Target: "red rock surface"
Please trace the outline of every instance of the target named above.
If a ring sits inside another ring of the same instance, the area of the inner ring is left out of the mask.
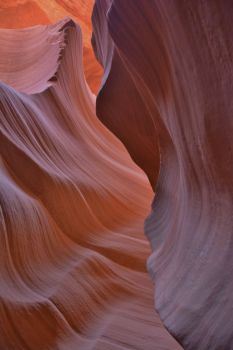
[[[0,118],[1,180],[0,184],[1,214],[0,240],[1,244],[0,271],[0,350],[49,350],[94,349],[98,350],[147,349],[182,349],[165,329],[154,309],[153,288],[146,270],[146,260],[150,253],[149,244],[143,233],[144,219],[148,214],[152,193],[145,175],[132,161],[122,144],[100,123],[95,114],[95,96],[91,92],[85,80],[82,64],[82,37],[80,27],[70,20],[64,19],[56,24],[17,30],[0,29]]]
[[[46,24],[50,23],[50,21],[46,14],[38,5],[35,1],[27,0],[0,0],[0,28],[21,28],[28,27],[39,24]]]
[[[41,24],[47,24],[54,23],[66,17],[69,17],[80,24],[83,34],[83,50],[84,70],[87,81],[91,89],[95,93],[97,93],[99,87],[102,74],[101,66],[97,63],[92,50],[90,41],[92,29],[91,26],[91,15],[93,3],[91,0],[87,1],[79,0],[74,2],[72,1],[40,0],[0,0],[0,28],[23,28]]]
[[[91,45],[91,14],[94,1],[74,0],[0,0],[0,27],[0,45],[0,147],[1,151],[0,212],[0,350],[69,350],[75,349],[118,350],[122,349],[153,350],[178,349],[197,350],[233,350],[233,318],[232,203],[233,181],[232,116],[233,45],[231,41],[233,10],[232,1],[152,0],[96,0],[92,17],[93,27],[92,43],[97,59],[105,71],[100,84],[102,70],[94,57]],[[149,242],[144,238],[144,228]]]
[[[155,305],[165,325],[187,350],[233,350],[233,269],[232,246],[233,222],[232,218],[233,202],[233,149],[232,145],[233,121],[232,93],[233,69],[232,62],[233,52],[232,35],[233,1],[209,1],[153,0],[149,1],[121,0],[97,0],[93,16],[94,30],[93,45],[98,59],[105,69],[102,87],[97,97],[97,115],[122,141],[137,164],[145,171],[156,193],[151,212],[145,223],[146,234],[151,243],[153,252],[148,261],[148,268],[155,283]]]

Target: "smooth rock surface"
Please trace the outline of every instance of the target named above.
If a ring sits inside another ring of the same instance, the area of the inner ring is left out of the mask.
[[[233,47],[232,38],[233,1],[153,0],[144,1],[134,0],[96,0],[93,18],[94,31],[93,44],[97,58],[105,70],[102,86],[97,98],[97,114],[101,121],[120,138],[137,164],[145,171],[156,194],[151,213],[146,221],[145,230],[153,250],[148,262],[148,268],[155,285],[155,305],[165,325],[187,350],[233,350],[233,344],[233,221],[232,217],[233,205],[233,107],[232,103],[233,87]]]
[[[53,25],[32,27],[28,29],[0,29],[0,127],[1,171],[0,194],[1,205],[0,234],[1,249],[0,262],[0,350],[56,350],[87,349],[110,350],[130,349],[167,350],[181,348],[165,329],[153,307],[153,287],[146,270],[146,260],[150,253],[149,244],[143,233],[144,219],[148,214],[152,193],[145,175],[132,161],[122,144],[100,123],[95,114],[95,97],[86,83],[82,65],[82,37],[80,27],[67,18]]]

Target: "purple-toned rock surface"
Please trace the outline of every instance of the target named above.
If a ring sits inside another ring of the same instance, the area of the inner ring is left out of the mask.
[[[227,1],[135,0],[97,0],[93,15],[94,34],[93,43],[97,58],[105,68],[103,83],[97,98],[97,115],[123,142],[134,160],[146,173],[156,194],[150,214],[146,221],[145,230],[153,251],[148,261],[148,268],[155,285],[155,305],[165,325],[187,350],[233,350],[233,215],[233,151],[232,147],[233,121],[232,95],[233,91],[233,49],[232,36],[233,2]]]
[[[100,122],[95,114],[95,97],[91,92],[85,80],[82,64],[83,47],[80,27],[67,18],[55,24],[16,30],[0,29],[0,133],[1,165],[0,198],[1,202],[0,219],[0,350],[112,350],[135,349],[146,350],[182,349],[165,329],[153,307],[153,287],[146,270],[146,260],[150,253],[149,244],[143,233],[144,219],[148,215],[152,193],[145,175],[132,161],[124,147]]]

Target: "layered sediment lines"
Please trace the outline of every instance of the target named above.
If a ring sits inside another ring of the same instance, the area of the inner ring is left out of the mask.
[[[152,285],[146,271],[146,260],[150,252],[149,244],[143,234],[144,219],[148,213],[152,194],[145,175],[132,161],[122,144],[100,123],[95,114],[95,97],[91,92],[84,77],[82,62],[82,37],[80,27],[68,18],[53,25],[16,30],[0,30],[0,127],[1,171],[0,194],[1,203],[0,238],[1,244],[0,267],[0,350],[92,349],[105,350],[136,349],[147,350],[182,349],[165,329],[154,310]]]
[[[145,229],[153,250],[148,262],[148,269],[155,283],[155,304],[165,325],[187,350],[233,350],[233,258],[232,254],[233,240],[233,222],[232,218],[233,202],[233,159],[232,134],[233,130],[232,113],[233,50],[232,35],[233,6],[231,1],[174,1],[96,0],[93,16],[94,34],[93,43],[97,58],[105,68],[102,86],[97,97],[97,114],[101,121],[118,136],[125,145],[134,161],[145,171],[156,194],[151,213],[146,220]]]
[[[64,17],[68,17],[72,19],[80,25],[83,33],[83,51],[84,71],[87,82],[93,92],[97,93],[99,87],[102,74],[101,66],[99,65],[94,57],[93,51],[91,47],[91,34],[92,30],[91,25],[91,14],[94,0],[77,0],[79,1],[62,0],[0,0],[0,28],[16,29],[29,27],[37,25],[55,23],[64,18]]]

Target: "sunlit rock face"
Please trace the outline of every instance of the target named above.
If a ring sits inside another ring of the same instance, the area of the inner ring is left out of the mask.
[[[155,304],[165,325],[187,350],[233,350],[233,257],[232,253],[233,243],[233,151],[232,147],[233,119],[232,93],[233,69],[232,63],[233,51],[232,35],[233,1],[179,1],[96,0],[93,16],[94,34],[92,39],[97,58],[105,70],[102,86],[97,98],[97,114],[101,121],[118,136],[125,145],[134,161],[145,171],[156,193],[151,212],[146,221],[145,230],[153,250],[148,262],[148,268],[155,285]]]
[[[102,73],[101,67],[94,57],[90,39],[92,30],[91,23],[91,15],[93,4],[93,0],[79,0],[75,1],[49,0],[0,0],[0,28],[23,28],[37,25],[54,23],[66,17],[68,17],[79,23],[81,27],[83,35],[83,51],[84,71],[86,79],[92,91],[96,93],[99,87]]]
[[[165,328],[154,310],[153,287],[146,270],[146,260],[150,253],[149,243],[144,236],[144,219],[149,214],[152,192],[146,176],[133,162],[121,142],[116,139],[95,116],[95,96],[91,91],[84,77],[82,62],[83,46],[80,26],[68,19],[64,19],[55,24],[17,30],[11,29],[0,29],[0,145],[1,153],[0,170],[1,174],[0,191],[1,208],[0,231],[1,250],[0,259],[0,350],[91,350],[111,350],[134,349],[147,350],[182,349]],[[56,13],[55,8],[51,13],[45,11],[44,1],[36,1],[39,8],[44,11],[45,20]],[[29,1],[11,2],[17,14],[17,6],[29,6]],[[86,76],[91,80],[91,66],[86,65]],[[12,27],[17,27],[18,22],[12,12]],[[93,86],[98,86],[98,76],[93,75]],[[49,8],[55,2],[49,1]],[[1,11],[10,10],[2,7]]]
[[[232,96],[232,30],[233,6],[231,1],[135,0],[79,0],[0,0],[0,28],[0,47],[0,203],[0,350],[66,350],[75,349],[120,350],[124,349],[157,350],[233,350],[232,208],[233,204]],[[91,48],[92,43],[98,63]],[[153,288],[147,269],[154,284]]]

